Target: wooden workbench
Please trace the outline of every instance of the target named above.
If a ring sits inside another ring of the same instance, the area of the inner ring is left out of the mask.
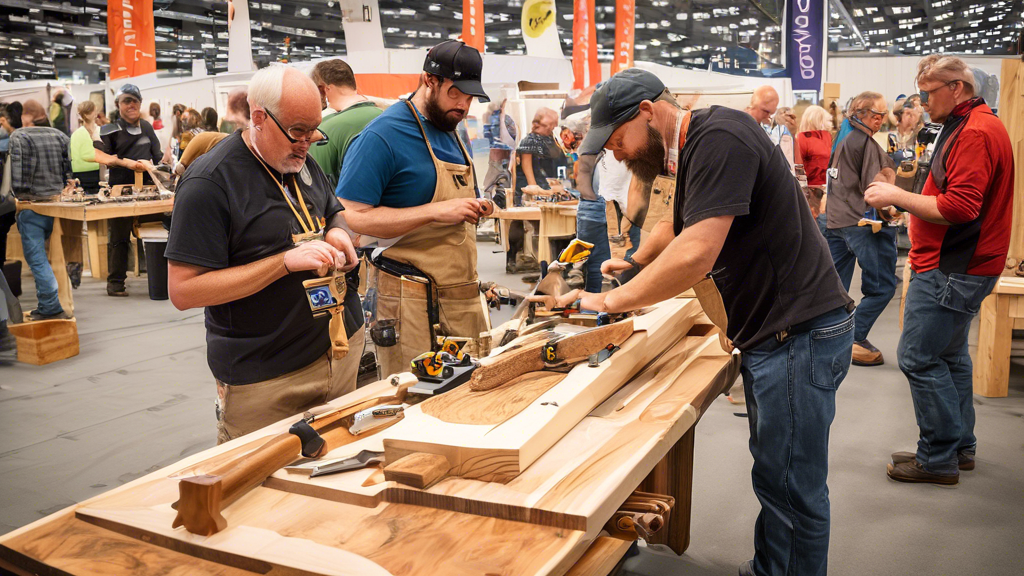
[[[87,227],[87,239],[90,269],[94,278],[105,280],[107,275],[107,220],[114,218],[141,216],[171,212],[173,204],[173,199],[121,203],[89,204],[73,202],[18,202],[18,210],[31,210],[41,215],[55,218],[49,246],[49,259],[58,283],[58,293],[62,307],[69,314],[73,314],[74,306],[70,282],[67,273],[61,240],[63,233],[59,218],[85,222]]]
[[[494,217],[499,220],[501,227],[501,237],[505,250],[508,251],[508,231],[512,221],[528,221],[537,222],[538,247],[537,252],[537,260],[551,262],[553,258],[550,242],[554,239],[562,239],[576,237],[576,220],[577,204],[568,205],[549,203],[540,203],[535,206],[514,207],[497,211]]]
[[[223,510],[228,527],[208,538],[171,528],[180,478],[200,474],[260,446],[269,437],[286,431],[295,417],[198,454],[0,537],[0,566],[19,574],[188,574],[231,575],[276,574],[432,576],[436,575],[607,574],[621,559],[632,540],[611,538],[601,528],[637,486],[675,490],[676,504],[661,537],[679,554],[688,544],[693,427],[710,404],[738,375],[739,357],[721,350],[715,330],[698,310],[694,324],[681,339],[663,347],[660,354],[590,412],[516,478],[506,483],[451,476],[423,490],[385,480],[379,469],[371,468],[316,478],[281,470]],[[327,454],[328,458],[345,457],[351,451],[387,441],[388,433],[418,416],[425,401],[407,408],[405,422]],[[382,380],[331,402],[336,406],[391,394],[391,383]],[[659,305],[675,311],[694,304],[691,299],[678,298]],[[531,408],[560,392],[558,386],[530,401]]]
[[[973,364],[974,393],[986,397],[1006,397],[1008,393],[1010,362],[1012,347],[1012,333],[1014,329],[1024,330],[1024,278],[1008,277],[1003,276],[999,281],[992,293],[984,300],[979,314],[980,320],[977,352]]]

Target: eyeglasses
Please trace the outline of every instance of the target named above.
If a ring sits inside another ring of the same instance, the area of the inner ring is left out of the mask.
[[[929,99],[930,94],[940,89],[940,88],[947,87],[955,83],[962,82],[962,80],[952,80],[941,85],[931,90],[920,90],[919,94],[922,104],[927,104]]]
[[[879,117],[879,118],[883,118],[887,116],[889,112],[887,111],[889,110],[883,111],[881,112],[870,109],[866,110],[868,112]]]
[[[119,103],[129,105],[136,104],[140,104],[139,100],[131,96],[123,96],[119,101]]]
[[[321,130],[318,127],[311,130],[306,131],[293,128],[286,130],[276,117],[267,109],[262,110],[271,118],[289,141],[290,143],[295,144],[300,142],[305,143],[311,143],[317,145],[321,145],[326,144],[329,140],[328,136]]]

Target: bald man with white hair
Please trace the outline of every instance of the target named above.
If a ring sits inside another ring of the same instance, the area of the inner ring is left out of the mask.
[[[327,139],[318,127],[321,120],[320,93],[311,79],[292,67],[272,66],[256,73],[249,86],[250,127],[231,135],[193,163],[177,187],[174,216],[166,253],[169,263],[169,294],[177,309],[205,307],[208,362],[217,384],[218,442],[226,442],[354,390],[363,346],[358,281],[348,276],[343,318],[350,347],[346,356],[332,346],[328,317],[313,318],[302,282],[336,272],[350,272],[358,263],[351,239],[343,228],[343,210],[326,176],[315,162],[306,161],[309,147]]]

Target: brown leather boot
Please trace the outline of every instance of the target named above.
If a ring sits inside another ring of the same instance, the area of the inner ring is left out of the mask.
[[[852,364],[858,366],[876,366],[884,364],[884,360],[881,352],[866,339],[853,344],[852,357]]]
[[[958,461],[958,468],[962,471],[970,471],[975,469],[975,464],[974,455],[970,453],[962,451],[958,451],[957,455]],[[910,462],[916,460],[916,454],[912,452],[896,452],[891,455],[893,464],[898,464],[906,462]]]
[[[932,473],[926,470],[915,459],[911,461],[898,463],[890,462],[887,466],[887,475],[892,479],[900,482],[917,483],[932,483],[946,485],[953,485],[958,484],[959,476],[959,472],[949,475]]]

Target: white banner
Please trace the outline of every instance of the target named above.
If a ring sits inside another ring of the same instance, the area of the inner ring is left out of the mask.
[[[556,8],[554,0],[526,0],[523,5],[521,27],[527,50],[527,55],[536,57],[555,58],[564,58],[558,33]]]

